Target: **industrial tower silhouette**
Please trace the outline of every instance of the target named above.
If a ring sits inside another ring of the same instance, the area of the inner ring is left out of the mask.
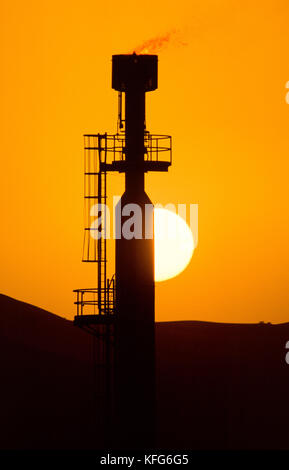
[[[158,57],[154,55],[114,55],[112,59],[112,88],[119,91],[118,131],[113,135],[103,134],[85,135],[85,193],[86,217],[83,261],[98,263],[97,288],[77,289],[77,313],[74,324],[90,331],[95,336],[97,370],[101,372],[96,375],[96,390],[103,389],[105,408],[103,426],[107,443],[117,448],[153,448],[155,429],[155,291],[154,268],[153,205],[145,191],[145,173],[149,171],[167,171],[171,163],[171,136],[151,135],[146,129],[145,112],[145,93],[157,89],[157,67]],[[109,280],[107,276],[107,250],[106,243],[107,217],[104,205],[107,201],[107,173],[113,171],[125,173],[125,191],[115,209],[116,219],[116,240],[115,273]],[[137,223],[141,224],[141,236],[127,236],[123,229],[131,214],[135,203],[141,210],[141,215]],[[96,227],[92,216],[99,216],[100,222]],[[123,118],[123,92],[125,96],[125,117]],[[169,155],[166,160],[162,155]]]

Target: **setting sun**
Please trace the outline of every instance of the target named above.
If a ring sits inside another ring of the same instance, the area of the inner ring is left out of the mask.
[[[192,257],[194,249],[194,242],[192,232],[183,218],[176,214],[168,210],[160,208],[154,208],[154,223],[155,245],[155,281],[163,281],[176,276],[182,272],[188,265]]]

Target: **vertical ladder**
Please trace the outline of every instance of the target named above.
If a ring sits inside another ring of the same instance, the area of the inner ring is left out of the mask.
[[[97,248],[98,254],[98,308],[100,314],[107,314],[107,297],[106,293],[107,285],[107,258],[106,235],[107,224],[106,215],[106,208],[101,214],[101,223],[99,227],[100,236],[98,239],[98,244]],[[106,191],[107,187],[107,179],[106,166],[101,163],[106,163],[107,155],[107,147],[106,134],[102,135],[98,134],[98,155],[99,159],[97,176],[98,182],[98,204],[106,205],[107,195]],[[104,150],[104,159],[102,159],[102,153]],[[104,140],[104,145],[102,148],[102,140]]]
[[[85,262],[94,262],[98,264],[97,275],[97,306],[99,314],[106,314],[108,309],[107,300],[108,302],[107,289],[107,253],[106,238],[107,216],[105,206],[107,199],[107,174],[106,170],[107,150],[107,134],[99,134],[95,135],[85,135],[85,192],[84,196],[85,202],[85,231],[83,251],[83,256],[82,260]],[[93,210],[94,205],[99,205],[99,211]],[[94,225],[96,221],[100,217],[101,223],[98,225]],[[92,231],[98,232],[98,237],[92,236]]]

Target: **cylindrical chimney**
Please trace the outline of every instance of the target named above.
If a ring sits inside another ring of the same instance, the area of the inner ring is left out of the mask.
[[[153,217],[152,204],[144,189],[144,159],[145,151],[144,144],[145,122],[145,92],[157,89],[157,56],[132,54],[113,56],[113,68],[112,85],[114,89],[125,93],[125,192],[116,208],[116,217],[120,222],[121,231],[120,238],[116,240],[116,393],[117,441],[120,446],[130,448],[152,448],[154,444],[155,420],[155,346],[154,331],[155,309]],[[134,233],[133,238],[128,231],[130,216],[135,222],[130,226]],[[129,432],[121,432],[124,426]],[[148,233],[152,238],[145,238]]]

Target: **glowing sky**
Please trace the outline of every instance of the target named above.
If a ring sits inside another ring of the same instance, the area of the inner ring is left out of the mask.
[[[83,215],[83,133],[116,132],[117,94],[111,88],[111,54],[131,51],[153,38],[167,35],[170,31],[177,30],[179,39],[171,41],[159,55],[159,89],[147,96],[147,126],[153,132],[173,135],[173,165],[168,174],[150,174],[146,179],[148,194],[154,203],[199,203],[199,244],[187,269],[177,277],[157,285],[157,320],[179,320],[190,319],[241,322],[267,321],[280,322],[288,320],[289,291],[288,287],[289,239],[288,181],[289,165],[289,106],[285,100],[285,84],[289,79],[288,40],[289,5],[287,1],[236,1],[208,0],[169,2],[161,1],[132,2],[58,1],[24,2],[3,0],[1,16],[1,148],[2,152],[1,191],[1,292],[70,318],[74,315],[72,288],[95,286],[96,267],[81,263]],[[117,174],[109,178],[109,194],[121,194],[123,181]]]

